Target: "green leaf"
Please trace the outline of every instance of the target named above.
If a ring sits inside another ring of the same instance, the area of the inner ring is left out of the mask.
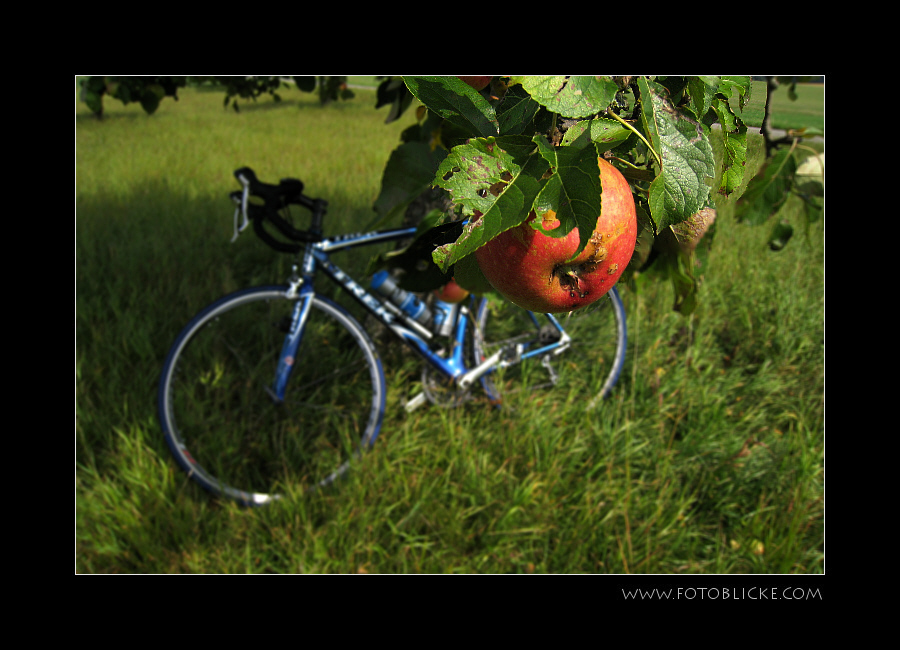
[[[675,295],[673,310],[679,312],[685,316],[692,314],[696,308],[698,299],[699,284],[693,273],[693,254],[677,254],[674,259],[670,271],[670,275]]]
[[[541,107],[520,85],[514,85],[509,88],[497,112],[500,133],[504,135],[520,135],[532,132],[532,123]]]
[[[377,90],[376,105],[376,109],[386,105],[391,107],[385,120],[386,124],[396,121],[407,109],[411,104],[414,97],[408,90],[401,77],[388,77],[379,84]]]
[[[766,163],[760,171],[749,183],[735,210],[735,219],[755,225],[765,222],[773,214],[778,211],[788,197],[793,181],[794,174],[796,170],[796,162],[790,149],[780,148]]]
[[[649,202],[653,219],[659,231],[669,226],[683,221],[709,204],[709,181],[715,177],[715,160],[712,147],[704,126],[686,109],[676,109],[669,102],[663,87],[642,77],[638,81],[641,94],[641,116],[646,133],[650,136],[652,145],[661,157],[661,170],[650,187]]]
[[[542,156],[534,155],[536,147],[529,139],[520,137],[475,138],[465,144],[454,147],[439,167],[434,182],[449,191],[454,202],[462,207],[464,215],[470,218],[457,241],[434,249],[433,259],[443,271],[504,231],[520,224],[526,220],[543,185],[543,178],[548,166]]]
[[[392,152],[383,172],[381,192],[374,205],[378,220],[373,227],[395,219],[402,215],[409,203],[432,184],[437,169],[446,152],[442,149],[432,149],[427,143],[416,141],[401,144]]]
[[[634,276],[636,272],[641,271],[650,258],[656,239],[650,217],[643,208],[641,203],[636,203],[636,210],[638,225],[638,230],[636,243],[634,252],[630,261],[624,272],[620,277],[620,282],[627,282]]]
[[[738,93],[739,110],[743,111],[743,109],[750,98],[752,86],[752,78],[749,76],[720,76],[719,93],[729,100],[734,97],[734,92]]]
[[[494,291],[492,285],[488,282],[480,268],[474,255],[470,254],[457,262],[453,267],[453,276],[456,282],[465,289],[479,296]]]
[[[595,147],[552,147],[543,137],[538,142],[540,154],[549,164],[553,171],[534,203],[534,209],[539,215],[553,209],[561,226],[543,233],[555,237],[564,237],[577,227],[581,241],[575,256],[584,248],[595,228],[602,208],[601,199],[602,188],[598,166],[598,155]],[[534,228],[541,227],[536,219]]]
[[[482,95],[467,84],[454,76],[404,76],[403,79],[410,92],[426,106],[457,127],[462,129],[470,135],[485,137],[496,136],[499,132],[499,125],[494,109]]]
[[[603,118],[597,118],[592,120],[581,120],[567,130],[564,135],[562,143],[564,146],[577,145],[577,141],[587,132],[588,137],[596,146],[596,152],[599,154],[612,149],[621,144],[631,135],[631,131],[617,121]]]
[[[807,223],[811,223],[819,220],[824,215],[824,206],[821,198],[807,195],[802,195],[801,197],[804,202],[804,212],[807,219]]]
[[[720,82],[720,78],[716,76],[695,76],[689,78],[688,87],[690,94],[691,106],[695,114],[699,116],[705,116],[711,106],[719,87]]]
[[[441,269],[433,262],[432,253],[436,246],[450,243],[457,239],[462,228],[461,222],[453,222],[437,225],[432,225],[444,215],[436,210],[436,214],[426,216],[413,240],[407,247],[384,254],[371,261],[366,276],[381,268],[388,268],[402,271],[398,281],[400,287],[409,291],[424,292],[439,288],[451,279],[450,270]],[[426,221],[430,221],[432,227],[428,227]]]
[[[521,76],[511,78],[511,83],[520,83],[535,101],[549,110],[565,117],[576,118],[583,118],[603,112],[614,100],[619,88],[610,77],[596,76]]]
[[[712,107],[722,128],[724,150],[723,151],[723,173],[718,191],[727,197],[739,188],[743,181],[747,155],[747,128],[732,111],[728,103],[721,99],[717,99],[713,102]]]
[[[673,310],[687,316],[695,310],[698,301],[699,281],[695,273],[696,257],[693,248],[681,244],[675,231],[671,228],[665,228],[653,242],[653,248],[657,255],[644,272],[639,277],[651,274],[661,279],[668,279],[672,286],[674,293]]]

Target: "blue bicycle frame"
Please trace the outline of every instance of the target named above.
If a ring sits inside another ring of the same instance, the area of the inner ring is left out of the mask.
[[[476,381],[487,374],[530,358],[542,356],[551,352],[560,353],[568,347],[571,341],[558,319],[550,314],[544,315],[561,335],[557,341],[532,349],[519,346],[513,350],[501,350],[471,369],[464,358],[466,330],[473,315],[467,307],[438,302],[438,308],[446,310],[455,320],[451,336],[453,346],[447,357],[435,353],[428,345],[434,336],[432,332],[407,316],[388,300],[381,300],[357,282],[330,259],[331,253],[359,247],[405,239],[416,235],[416,228],[400,228],[337,236],[306,245],[299,274],[292,279],[287,297],[297,298],[290,329],[283,346],[272,391],[274,400],[283,399],[296,353],[301,340],[314,293],[313,279],[319,270],[344,289],[372,315],[410,346],[439,372],[456,382],[461,389],[467,389]],[[529,313],[535,325],[539,327],[535,314]],[[480,308],[487,307],[484,300]]]
[[[432,351],[427,343],[434,337],[432,332],[406,316],[388,300],[380,300],[329,259],[331,253],[357,247],[401,240],[415,235],[416,228],[403,228],[327,238],[319,242],[306,244],[300,274],[292,278],[287,297],[297,299],[292,316],[292,322],[281,352],[273,388],[273,399],[283,399],[298,347],[301,341],[315,291],[313,280],[319,270],[345,290],[369,312],[396,335],[409,344],[441,373],[455,380],[465,375],[467,370],[463,352],[463,344],[469,317],[468,309],[459,309],[452,336],[454,344],[450,355],[445,358]],[[455,313],[454,305],[440,302],[439,307]],[[472,377],[466,385],[470,384],[476,377]]]

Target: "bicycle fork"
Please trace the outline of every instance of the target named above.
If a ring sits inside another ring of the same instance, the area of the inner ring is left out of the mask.
[[[300,295],[293,308],[290,327],[285,337],[280,354],[272,387],[266,387],[267,392],[275,404],[283,403],[287,384],[290,379],[296,359],[297,350],[302,339],[306,324],[313,303],[313,294],[312,290],[298,292],[298,288],[302,285],[302,280],[292,283],[288,292],[289,296]]]

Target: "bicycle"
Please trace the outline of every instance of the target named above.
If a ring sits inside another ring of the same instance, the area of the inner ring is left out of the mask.
[[[386,382],[381,359],[368,331],[347,309],[315,289],[315,280],[322,275],[355,299],[368,314],[423,359],[422,393],[406,404],[410,410],[424,402],[455,406],[470,397],[477,383],[492,403],[499,403],[525,360],[540,359],[552,385],[564,374],[583,384],[580,389],[597,401],[609,395],[624,364],[626,333],[624,306],[615,288],[609,292],[608,309],[567,322],[550,314],[539,316],[502,302],[471,296],[468,303],[423,302],[415,294],[391,293],[391,277],[382,272],[368,290],[330,260],[334,252],[414,238],[417,228],[407,227],[325,237],[322,230],[328,201],[306,197],[298,179],[283,179],[277,184],[262,183],[246,166],[234,172],[243,189],[229,193],[235,205],[233,242],[251,223],[256,234],[274,250],[295,255],[288,284],[247,288],[226,295],[200,311],[178,334],[164,362],[158,389],[159,420],[168,446],[179,466],[195,481],[215,495],[231,498],[245,505],[261,505],[283,497],[295,475],[311,489],[325,488],[347,472],[354,460],[374,444],[380,432],[386,407]],[[590,341],[592,360],[587,370],[553,365],[590,330],[615,334]],[[297,204],[312,213],[309,229],[296,229],[285,211]],[[519,316],[526,318],[527,328],[518,328]],[[283,238],[272,236],[272,226]]]

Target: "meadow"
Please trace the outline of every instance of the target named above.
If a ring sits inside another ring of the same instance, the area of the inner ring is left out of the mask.
[[[425,408],[408,414],[400,407],[419,377],[416,362],[387,343],[381,349],[389,385],[388,416],[376,447],[338,488],[251,510],[212,499],[188,480],[171,459],[156,419],[156,385],[164,357],[177,332],[198,309],[230,290],[285,279],[288,263],[249,234],[231,244],[233,170],[248,164],[264,179],[299,176],[311,195],[329,199],[331,232],[360,230],[372,221],[384,162],[415,115],[410,110],[398,123],[384,124],[386,109],[374,110],[374,91],[358,90],[354,100],[321,107],[313,96],[287,91],[282,102],[242,103],[240,113],[223,110],[221,92],[188,88],[149,117],[137,106],[107,102],[105,119],[97,120],[75,102],[76,169],[75,568],[77,573],[458,573],[815,574],[824,572],[824,222],[805,225],[800,200],[791,200],[779,217],[794,223],[797,234],[784,251],[772,252],[767,245],[770,227],[736,224],[731,202],[722,199],[697,313],[688,319],[672,310],[673,288],[648,277],[620,288],[628,314],[629,346],[625,372],[612,397],[598,410],[586,411],[583,396],[550,391],[516,393],[500,411],[478,402],[456,409]],[[362,271],[369,259],[361,256],[339,260],[348,270]],[[761,141],[750,141],[758,165]]]

